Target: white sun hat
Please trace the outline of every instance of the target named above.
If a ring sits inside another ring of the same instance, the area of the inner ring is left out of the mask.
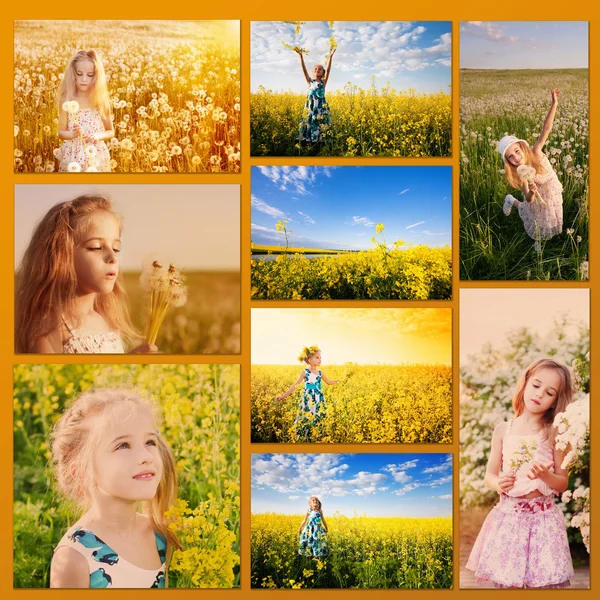
[[[516,142],[521,142],[528,143],[526,140],[520,139],[515,136],[511,135],[507,135],[502,138],[498,143],[497,149],[501,156],[504,161],[505,159],[505,153],[509,146]]]

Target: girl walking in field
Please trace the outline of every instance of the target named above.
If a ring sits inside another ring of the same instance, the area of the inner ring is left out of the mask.
[[[95,50],[77,52],[68,63],[58,92],[59,117],[58,136],[63,142],[59,150],[59,171],[80,172],[111,171],[109,151],[104,141],[114,137],[110,100],[102,60]]]
[[[558,104],[559,91],[552,89],[552,104],[544,122],[540,136],[531,148],[526,141],[513,136],[504,136],[498,144],[498,151],[504,160],[506,180],[511,187],[522,190],[524,201],[519,201],[510,194],[505,197],[504,212],[508,217],[513,206],[516,206],[528,236],[534,240],[534,250],[541,252],[540,240],[548,240],[562,232],[563,222],[563,209],[562,186],[546,155],[541,151],[551,132]]]
[[[304,61],[303,54],[299,49],[294,49],[299,55],[304,76],[309,86],[308,93],[304,108],[303,116],[299,126],[298,138],[300,142],[306,142],[311,146],[325,140],[329,133],[331,125],[331,115],[325,95],[325,88],[331,72],[332,60],[336,48],[331,48],[327,69],[323,65],[317,64],[312,68],[312,78],[308,72]]]
[[[15,352],[20,353],[124,353],[123,337],[127,342],[137,337],[130,320],[119,272],[121,221],[112,208],[110,201],[102,196],[86,195],[53,206],[37,226],[17,272],[15,302]],[[157,352],[156,346],[144,344],[131,351],[136,353]]]
[[[167,560],[173,546],[181,547],[169,528],[164,513],[175,500],[177,495],[175,464],[171,451],[157,431],[158,419],[152,404],[131,390],[100,389],[84,393],[64,414],[55,427],[52,448],[58,486],[67,498],[87,510],[65,534],[54,551],[50,573],[50,588],[165,588],[167,583]],[[143,512],[137,512],[140,503]]]
[[[328,539],[327,541],[328,527],[322,509],[322,505],[320,501],[316,496],[312,496],[309,500],[309,507],[298,531],[299,536],[299,548],[298,553],[303,556],[318,558],[326,557],[328,554]]]
[[[494,430],[484,485],[500,494],[500,500],[487,517],[472,550],[467,566],[481,580],[490,580],[498,587],[521,588],[551,588],[568,586],[574,575],[563,515],[554,500],[554,495],[563,493],[568,487],[568,473],[563,464],[566,452],[556,449],[554,441],[555,431],[553,424],[556,414],[564,411],[572,399],[571,377],[567,366],[546,357],[536,361],[523,372],[513,398],[515,416],[512,420],[498,424]]]
[[[304,391],[295,421],[295,434],[297,439],[301,441],[310,441],[315,429],[326,414],[325,399],[322,390],[322,380],[329,385],[336,385],[340,380],[329,380],[322,371],[318,368],[321,364],[321,350],[316,346],[303,348],[298,360],[308,365],[300,374],[298,378],[286,392],[276,397],[276,401],[281,401],[288,397],[301,382],[305,382]]]

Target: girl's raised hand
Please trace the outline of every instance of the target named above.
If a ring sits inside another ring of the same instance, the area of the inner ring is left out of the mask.
[[[515,482],[516,478],[515,474],[509,473],[501,474],[498,480],[498,484],[502,492],[505,493],[514,487]]]
[[[159,353],[158,347],[153,344],[144,343],[139,346],[131,350],[130,353],[150,354]]]
[[[552,89],[551,92],[552,98],[552,102],[555,104],[557,104],[560,93],[558,89]]]
[[[330,58],[336,53],[337,47],[335,47],[331,49],[330,54]]]

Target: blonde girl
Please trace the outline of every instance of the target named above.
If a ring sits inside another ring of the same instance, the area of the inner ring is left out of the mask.
[[[137,337],[129,317],[119,271],[121,222],[107,198],[97,195],[85,195],[53,206],[36,227],[16,275],[15,314],[15,352],[20,353],[124,353],[123,338],[127,343]],[[155,346],[144,344],[131,351],[137,353],[158,351]]]
[[[322,390],[322,380],[329,385],[336,385],[341,380],[329,380],[322,371],[318,368],[321,364],[321,352],[317,345],[303,348],[298,360],[309,366],[302,370],[298,378],[286,392],[276,397],[276,401],[281,401],[288,397],[300,383],[305,382],[304,391],[299,408],[299,412],[295,420],[295,428],[296,438],[303,441],[311,441],[313,430],[326,415],[325,399]]]
[[[110,100],[102,60],[94,49],[78,51],[71,59],[66,68],[57,96],[59,114],[58,135],[63,142],[59,150],[58,158],[60,162],[59,171],[86,172],[111,171],[109,152],[105,141],[114,137]]]
[[[314,558],[320,558],[328,556],[328,527],[323,513],[321,501],[315,496],[312,496],[309,500],[309,507],[302,522],[298,531],[299,539],[299,548],[298,553],[301,555]]]
[[[505,198],[503,212],[508,216],[513,206],[516,206],[528,236],[534,240],[534,249],[539,252],[541,248],[540,240],[547,240],[562,232],[563,222],[563,209],[562,186],[547,157],[542,150],[551,132],[558,104],[559,91],[554,88],[551,92],[552,103],[543,125],[541,133],[534,145],[530,147],[526,141],[513,136],[503,136],[498,145],[498,150],[504,161],[506,179],[510,187],[521,190],[524,200],[520,201],[509,194]],[[530,166],[530,175],[527,179],[520,174]]]
[[[58,487],[65,496],[86,511],[65,534],[54,551],[50,574],[50,588],[164,588],[167,584],[167,559],[173,547],[181,547],[170,530],[163,514],[175,500],[177,492],[175,462],[172,453],[158,431],[160,421],[155,407],[134,390],[98,389],[83,394],[63,415],[54,428],[52,450]]]
[[[571,374],[566,366],[550,358],[543,358],[532,363],[522,374],[513,398],[514,419],[498,424],[494,430],[484,485],[500,494],[499,502],[486,518],[467,563],[467,568],[473,571],[478,579],[492,581],[496,587],[523,588],[551,588],[568,586],[574,574],[563,515],[554,500],[554,495],[563,493],[568,488],[568,472],[562,465],[567,451],[557,450],[554,442],[555,430],[553,425],[556,414],[564,411],[572,399]]]

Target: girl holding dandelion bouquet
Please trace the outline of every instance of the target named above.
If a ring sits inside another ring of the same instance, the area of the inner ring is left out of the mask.
[[[63,142],[58,152],[60,162],[59,171],[75,172],[88,171],[86,172],[111,171],[109,151],[104,141],[114,137],[110,100],[102,60],[95,50],[77,52],[68,63],[58,93],[59,116],[58,135]]]
[[[504,202],[504,212],[508,217],[513,206],[516,206],[528,236],[534,240],[534,250],[541,252],[540,240],[548,240],[562,232],[563,224],[563,209],[562,186],[547,157],[542,150],[551,132],[558,104],[559,91],[554,88],[551,92],[552,104],[544,122],[540,136],[531,148],[525,140],[510,135],[504,136],[498,144],[498,151],[504,160],[506,180],[512,188],[521,189],[524,200],[520,201],[508,194]]]

